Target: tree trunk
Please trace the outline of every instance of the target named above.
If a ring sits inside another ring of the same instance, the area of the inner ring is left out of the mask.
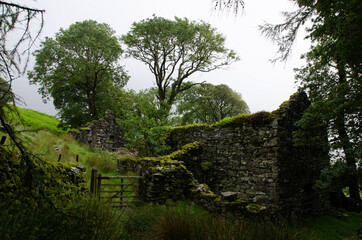
[[[98,112],[96,105],[96,95],[93,91],[93,93],[89,93],[88,96],[88,101],[90,113],[93,119],[91,120],[97,120],[99,119]]]
[[[353,147],[346,130],[345,121],[345,112],[344,108],[340,108],[337,113],[336,120],[336,126],[338,133],[339,140],[341,141],[342,147],[345,155],[346,161],[348,166],[351,167],[352,171],[348,186],[349,188],[350,197],[356,201],[360,201],[358,174],[357,173],[355,155],[353,151]],[[338,60],[338,73],[340,89],[338,91],[339,96],[338,96],[341,100],[341,104],[344,105],[345,101],[346,92],[345,88],[346,80],[346,75],[345,66]]]

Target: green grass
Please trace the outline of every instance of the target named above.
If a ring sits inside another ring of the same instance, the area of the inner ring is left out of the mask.
[[[65,131],[57,127],[60,122],[58,119],[52,116],[34,110],[22,108],[17,108],[17,110],[22,118],[23,122],[25,126],[30,127],[34,129],[46,129],[53,132],[60,132],[58,133],[65,132]],[[20,118],[15,114],[10,114],[9,118],[11,122],[18,124],[16,125],[22,124],[22,122]]]
[[[156,240],[160,239],[171,240],[185,239],[190,240],[291,240],[328,240],[337,239],[342,240],[350,236],[356,236],[356,231],[360,225],[360,215],[356,213],[347,213],[348,217],[338,219],[336,214],[310,218],[301,226],[297,228],[284,224],[274,224],[269,221],[260,219],[236,219],[230,216],[226,217],[217,216],[189,202],[169,202],[165,205],[146,205],[126,210],[114,209],[96,200],[87,199],[76,201],[68,209],[56,210],[52,208],[40,206],[36,209],[30,209],[26,206],[20,206],[16,208],[8,208],[4,202],[0,202],[0,239],[8,240],[13,239],[103,239]]]
[[[361,226],[362,215],[358,213],[352,212],[338,213],[334,212],[324,216],[307,218],[305,222],[306,231],[305,235],[314,240],[341,240],[353,236],[357,236],[357,231]]]
[[[185,202],[159,206],[145,206],[137,208],[128,213],[126,220],[123,226],[125,234],[127,234],[128,239],[141,240],[166,239],[179,240],[184,239],[207,240],[211,239],[222,240],[232,239],[237,240],[286,240],[309,239],[304,236],[302,231],[281,224],[277,225],[270,222],[258,219],[236,219],[232,217],[222,217],[214,215],[195,205]]]
[[[121,219],[123,213],[112,208],[93,199],[87,199],[74,202],[73,206],[66,209],[59,210],[49,207],[40,206],[36,209],[28,208],[26,205],[15,208],[8,208],[6,204],[2,202],[0,204],[0,239],[7,240],[27,239],[52,240],[77,240],[82,239],[86,240],[90,239],[97,240],[111,240],[124,239],[122,231],[122,223]]]
[[[59,120],[52,116],[32,110],[28,109],[17,108],[23,120],[21,122],[19,116],[11,114],[8,117],[12,125],[15,125],[15,129],[26,147],[34,154],[45,160],[52,161],[58,161],[59,156],[61,153],[61,162],[67,162],[76,161],[76,156],[78,155],[80,163],[86,167],[87,171],[87,176],[90,176],[91,168],[96,168],[101,174],[116,174],[116,161],[115,157],[103,151],[95,151],[87,145],[80,143],[72,138],[69,134],[58,128]],[[6,144],[11,144],[9,138]],[[5,135],[0,132],[0,136]]]

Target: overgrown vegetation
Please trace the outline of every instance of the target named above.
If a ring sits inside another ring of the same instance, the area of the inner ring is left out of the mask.
[[[23,239],[31,237],[33,239],[106,239],[155,239],[342,239],[349,236],[355,235],[359,225],[359,214],[348,213],[348,217],[340,214],[308,219],[305,224],[298,228],[289,226],[285,224],[274,224],[268,221],[259,221],[247,219],[235,219],[231,217],[220,217],[207,212],[200,207],[187,203],[174,203],[168,200],[166,205],[136,207],[126,212],[109,208],[109,207],[89,199],[82,200],[72,199],[64,209],[58,209],[42,206],[35,208],[30,208],[24,205],[20,205],[16,208],[7,208],[5,204],[0,207],[2,212],[0,219],[0,239]],[[63,156],[60,162],[75,160],[75,155],[79,154],[80,162],[89,168],[93,166],[105,172],[114,170],[115,164],[113,157],[106,153],[94,151],[83,145],[79,144],[66,134],[47,130],[46,128],[51,129],[59,123],[55,121],[42,130],[34,132],[24,132],[27,140],[26,144],[35,152],[48,161],[56,161],[59,153],[53,146],[59,147],[62,151]],[[335,231],[326,231],[326,224]],[[231,123],[225,120],[226,125]],[[36,112],[28,116],[34,116]],[[242,116],[244,120],[249,118]],[[27,117],[23,120],[27,122]],[[44,115],[35,115],[39,117]]]
[[[305,231],[304,235],[309,239],[318,240],[329,240],[352,239],[358,239],[357,234],[359,228],[361,232],[361,213],[349,212],[335,212],[327,215],[322,216],[318,217],[311,217],[307,218],[303,225],[305,227]],[[348,238],[354,235],[354,238]]]
[[[0,210],[2,214],[0,216],[0,239],[8,240],[9,239],[23,239],[56,240],[65,239],[70,240],[87,239],[101,240],[105,239],[109,240],[118,239],[124,239],[122,236],[122,212],[111,208],[93,199],[76,200],[68,208],[61,210],[43,206],[36,208],[30,208],[22,204],[16,208],[7,208],[6,204],[0,202]]]
[[[79,163],[86,167],[88,174],[92,167],[97,168],[102,173],[116,172],[116,157],[109,154],[103,151],[92,149],[90,147],[75,140],[61,129],[57,127],[60,123],[58,119],[43,113],[28,109],[17,108],[20,115],[10,115],[17,133],[21,132],[21,138],[24,145],[33,151],[31,152],[45,161],[54,162],[59,161],[59,156],[61,153],[60,162],[75,162],[78,154]],[[5,144],[10,145],[10,139],[8,138]],[[0,133],[1,136],[6,134]]]
[[[1,1],[0,34],[1,51],[0,72],[1,77],[0,106],[1,131],[8,135],[8,141],[0,147],[0,166],[2,171],[0,186],[0,239],[342,239],[355,234],[360,225],[360,215],[355,213],[337,214],[307,219],[305,228],[291,228],[287,225],[274,224],[266,220],[238,219],[216,216],[197,207],[182,203],[176,204],[169,200],[167,206],[146,206],[133,209],[126,214],[95,201],[88,199],[83,179],[78,186],[74,183],[76,176],[71,174],[76,165],[63,163],[77,159],[88,168],[95,167],[102,172],[110,172],[115,170],[115,159],[107,153],[92,150],[76,142],[56,127],[58,120],[33,111],[19,110],[25,121],[17,120],[17,114],[8,119],[3,108],[11,102],[15,105],[15,97],[11,90],[12,81],[25,70],[30,50],[42,29],[44,11]],[[298,70],[297,78],[303,90],[307,90],[313,103],[303,124],[311,130],[315,119],[322,120],[328,125],[334,149],[343,149],[344,155],[341,159],[346,162],[348,168],[338,163],[322,173],[324,188],[349,186],[351,198],[360,201],[358,166],[361,159],[360,142],[361,96],[360,71],[361,59],[360,34],[361,4],[357,1],[316,1],[297,1],[299,9],[294,12],[284,14],[286,22],[275,26],[267,24],[264,28],[264,33],[279,44],[280,59],[284,61],[289,54],[298,29],[311,17],[314,25],[306,32],[314,43],[309,53],[305,55],[307,66]],[[192,22],[185,19],[176,18],[172,21],[154,16],[135,24],[123,40],[129,48],[127,53],[149,65],[158,85],[158,92],[153,95],[161,103],[158,107],[169,113],[177,95],[196,84],[181,85],[183,81],[196,71],[208,72],[230,63],[238,59],[235,53],[223,47],[225,39],[208,24]],[[100,78],[91,79],[88,66],[90,55],[85,55],[77,60],[81,64],[70,73],[56,62],[66,53],[57,47],[56,39],[69,45],[86,38],[79,38],[90,30],[66,35],[67,30],[61,30],[55,40],[48,38],[42,43],[43,51],[37,50],[37,66],[29,75],[33,82],[43,82],[42,95],[54,97],[56,106],[60,109],[63,117],[72,117],[74,113],[88,113],[91,119],[97,119],[100,115],[97,108],[112,106],[120,99],[118,90],[128,78],[120,66],[104,75],[107,83],[95,89],[85,89],[79,94],[81,86],[95,86]],[[134,128],[147,126],[141,131],[131,133],[135,143],[145,149],[145,154],[165,151],[163,143],[156,140],[164,132],[159,127],[169,120],[162,117],[157,124],[147,105],[146,110],[137,112],[139,118],[132,118]],[[251,116],[240,116],[223,120],[213,125],[189,126],[210,128],[221,125],[234,124],[247,120],[254,125],[272,121],[275,117],[267,113],[259,113]],[[94,45],[97,53],[94,60],[111,53],[111,62],[117,62],[121,51],[118,45],[111,52],[107,49],[98,53],[103,41],[85,42],[87,49]],[[237,8],[243,1],[214,1],[215,7]],[[167,50],[149,61],[141,53],[146,54],[151,48],[153,58],[155,50]],[[74,126],[87,121],[87,116],[78,116],[67,123]],[[114,41],[118,41],[108,25],[102,24],[106,29],[98,35],[102,37],[109,33]],[[41,16],[40,26],[33,37],[30,29],[34,29],[33,20]],[[18,31],[20,38],[15,40],[15,44],[8,40],[12,30]],[[186,42],[195,43],[198,48],[176,48]],[[83,101],[89,107],[84,111],[77,111],[84,107],[78,104]],[[184,67],[179,69],[177,78],[173,75],[175,66]],[[46,87],[52,87],[57,81],[61,82],[48,93]],[[156,41],[148,41],[150,33],[155,34]],[[58,67],[55,72],[49,71],[53,62]],[[210,49],[208,42],[202,43],[204,39],[213,40]],[[23,43],[28,43],[24,52],[20,50]],[[84,95],[93,95],[88,101],[84,101]],[[13,129],[9,124],[24,124]],[[206,170],[211,165],[205,162],[202,167]],[[82,23],[92,23],[99,25],[90,19]],[[143,34],[135,30],[150,30]],[[79,80],[89,80],[84,84],[79,84]],[[186,61],[180,64],[179,60],[186,57]],[[67,86],[63,80],[72,80]],[[73,54],[65,60],[75,59]],[[161,41],[156,37],[165,34]],[[69,29],[73,28],[81,23],[75,23]],[[21,131],[23,135],[17,135],[16,131]],[[254,145],[260,141],[256,137]],[[200,61],[194,65],[195,59]],[[96,92],[104,93],[96,96]],[[54,163],[58,159],[61,163]]]
[[[171,240],[184,239],[196,240],[209,239],[222,240],[226,239],[245,240],[251,239],[256,240],[272,239],[283,240],[305,239],[312,240],[340,240],[355,235],[360,223],[360,215],[356,213],[332,214],[326,216],[309,218],[305,223],[293,227],[286,224],[274,224],[268,220],[248,219],[237,219],[230,217],[224,217],[216,216],[195,205],[185,202],[175,203],[171,201],[166,205],[158,206],[144,206],[124,211],[112,208],[97,201],[89,199],[74,202],[72,206],[60,212],[50,208],[41,207],[36,209],[30,209],[25,206],[14,209],[8,209],[1,204],[0,209],[2,213],[0,217],[0,239],[77,239],[115,239],[146,240],[163,239]]]

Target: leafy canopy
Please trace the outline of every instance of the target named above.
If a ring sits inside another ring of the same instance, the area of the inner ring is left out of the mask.
[[[128,80],[128,76],[118,62],[123,52],[114,31],[106,24],[101,24],[91,20],[87,20],[73,24],[67,29],[62,29],[56,34],[55,38],[48,38],[40,44],[42,49],[35,51],[36,63],[34,69],[28,72],[29,79],[31,84],[40,84],[39,91],[44,99],[48,101],[51,96],[54,100],[54,105],[60,112],[60,116],[63,121],[74,128],[92,120],[97,119],[102,115],[106,109],[111,109],[115,108],[115,104],[111,97],[117,92],[117,88],[123,87]]]
[[[162,154],[168,149],[161,139],[163,135],[162,126],[170,124],[165,116],[165,110],[161,108],[155,96],[156,89],[154,88],[138,91],[137,93],[133,90],[128,91],[120,90],[120,98],[122,99],[120,124],[122,128],[127,130],[124,137],[127,139],[129,148],[135,148],[138,150],[138,154],[142,156],[150,156]]]
[[[194,87],[182,93],[178,100],[177,108],[177,112],[181,117],[181,125],[197,123],[215,123],[227,117],[235,116],[241,114],[249,113],[249,107],[242,99],[241,94],[234,91],[224,84],[218,85],[214,85],[206,83]]]
[[[209,72],[230,64],[239,59],[235,52],[224,47],[225,38],[220,34],[209,24],[202,21],[198,22],[191,21],[175,17],[175,20],[171,20],[154,16],[151,18],[133,23],[132,27],[128,34],[122,36],[122,41],[129,47],[126,51],[127,55],[131,56],[147,65],[154,76],[157,88],[157,97],[162,107],[169,112],[177,94],[193,86],[193,84],[184,85],[183,82],[190,76],[196,72]]]
[[[304,133],[298,132],[299,135],[308,135],[308,131],[312,131],[316,125],[323,124],[328,127],[331,146],[343,153],[340,157],[351,170],[348,185],[351,197],[358,201],[360,200],[359,185],[357,170],[361,157],[361,112],[362,100],[361,70],[362,48],[360,42],[362,31],[361,27],[362,13],[360,1],[352,0],[315,0],[311,1],[301,0],[295,0],[299,7],[295,12],[284,13],[285,19],[284,23],[275,25],[267,24],[261,27],[263,33],[279,45],[277,60],[285,60],[289,55],[298,31],[309,19],[312,24],[307,30],[307,38],[311,38],[312,44],[310,51],[303,56],[307,61],[307,66],[296,70],[296,77],[301,89],[309,93],[312,102],[311,106],[298,124],[304,129]]]

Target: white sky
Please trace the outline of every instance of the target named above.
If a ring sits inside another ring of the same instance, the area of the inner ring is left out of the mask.
[[[282,22],[281,11],[289,11],[293,9],[292,3],[287,0],[247,0],[244,14],[235,17],[232,12],[228,14],[212,10],[212,0],[206,0],[70,0],[39,0],[35,2],[23,0],[17,3],[46,10],[45,17],[45,25],[41,37],[42,41],[46,36],[51,37],[62,28],[67,28],[72,23],[89,19],[93,19],[100,23],[107,23],[114,29],[119,36],[128,32],[133,22],[152,17],[152,14],[171,19],[175,17],[186,17],[191,20],[202,20],[208,22],[226,37],[226,47],[235,50],[242,59],[223,70],[218,70],[207,73],[197,73],[188,79],[195,81],[205,81],[215,84],[226,84],[234,90],[240,93],[250,108],[251,112],[255,112],[263,110],[270,111],[277,109],[280,104],[296,91],[293,68],[300,67],[305,63],[299,59],[300,54],[306,52],[309,47],[309,43],[300,37],[294,46],[293,54],[287,63],[271,64],[268,60],[275,55],[277,47],[261,35],[257,27],[265,21],[275,23]],[[44,104],[34,85],[29,86],[26,75],[14,82],[13,89],[15,93],[23,97],[26,103],[25,107],[50,114],[55,115],[56,111],[51,103]],[[147,66],[135,60],[129,59],[120,60],[131,77],[126,87],[137,90],[152,87],[154,80]],[[29,67],[31,69],[34,62],[34,57],[32,57]]]

